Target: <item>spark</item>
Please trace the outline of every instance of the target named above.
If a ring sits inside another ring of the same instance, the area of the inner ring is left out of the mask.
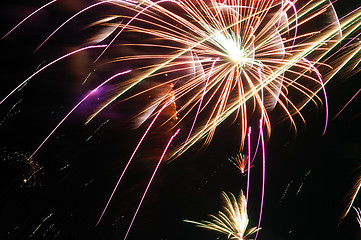
[[[47,217],[45,217],[42,221],[30,235],[30,238],[36,233],[43,223],[49,219],[53,214],[54,213],[50,213]]]
[[[356,218],[358,223],[361,229],[361,209],[357,207],[352,206],[354,207],[353,208],[356,212]]]
[[[90,77],[96,70],[95,69],[91,72],[90,72],[82,83],[82,85],[84,85]]]
[[[87,186],[93,182],[94,182],[94,179],[91,179],[91,180],[85,183],[84,186],[85,188]]]
[[[19,113],[20,111],[21,110],[15,111],[14,110],[22,101],[22,99],[20,100],[14,104],[6,115],[0,123],[0,126],[2,126],[5,121],[9,118]]]
[[[98,130],[99,132],[99,129],[110,121],[110,119],[107,120],[98,126],[95,130],[86,140],[86,142],[90,140],[93,136],[96,132],[97,133]]]
[[[69,164],[66,165],[59,169],[59,171],[61,171],[69,167],[71,165]]]
[[[302,182],[299,187],[296,193],[296,195],[298,195],[302,188],[304,183]]]
[[[311,170],[310,170],[304,175],[303,180],[300,185],[300,186],[297,191],[296,194],[297,195],[298,195],[302,188],[304,184],[304,182],[309,174],[311,173]]]
[[[285,197],[285,196],[287,193],[290,186],[293,182],[293,180],[291,180],[287,185],[285,190],[280,200],[280,204],[282,202]]]

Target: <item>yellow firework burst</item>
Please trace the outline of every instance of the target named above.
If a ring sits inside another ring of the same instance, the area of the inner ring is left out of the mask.
[[[132,70],[132,75],[115,86],[108,100],[104,101],[90,117],[88,122],[113,102],[125,102],[131,99],[138,101],[133,124],[136,128],[150,118],[154,117],[171,96],[175,98],[172,105],[174,110],[164,122],[175,120],[177,125],[182,125],[181,144],[173,151],[172,156],[177,156],[202,139],[207,145],[211,140],[217,127],[228,118],[233,118],[240,127],[240,149],[243,145],[250,115],[255,113],[261,116],[270,135],[271,124],[268,114],[278,104],[296,128],[293,117],[295,113],[303,119],[300,110],[309,102],[321,101],[316,93],[323,91],[327,118],[327,99],[324,87],[327,82],[344,69],[352,71],[358,68],[361,49],[357,39],[361,24],[361,12],[359,8],[338,19],[330,0],[305,1],[289,0],[184,0],[134,1],[104,0],[95,3],[79,11],[62,24],[43,42],[41,46],[61,28],[82,14],[101,5],[109,5],[119,14],[110,14],[89,24],[90,28],[97,29],[96,34],[86,42],[88,46],[66,55],[49,64],[28,78],[1,101],[1,103],[38,73],[52,64],[77,52],[98,48],[104,49],[96,60],[101,63],[115,64]],[[57,1],[52,1],[41,8],[45,7]]]
[[[210,141],[218,125],[230,117],[239,123],[241,130],[241,149],[246,135],[249,115],[256,111],[261,115],[270,134],[270,122],[268,114],[278,104],[294,125],[293,115],[297,114],[302,117],[300,110],[308,101],[315,101],[316,95],[324,86],[344,65],[344,60],[330,67],[327,60],[334,54],[337,45],[345,36],[341,35],[341,30],[359,29],[360,25],[355,23],[355,19],[359,19],[361,14],[357,11],[341,21],[337,17],[330,1],[310,1],[302,4],[297,1],[269,1],[233,0],[220,2],[215,0],[207,1],[143,1],[139,3],[125,2],[110,2],[127,10],[127,14],[112,17],[110,22],[105,19],[99,23],[113,30],[119,29],[115,37],[111,39],[106,51],[119,46],[131,49],[129,54],[113,59],[112,63],[137,66],[134,70],[134,78],[119,84],[112,97],[100,107],[89,119],[90,120],[111,103],[146,95],[152,96],[156,91],[157,97],[143,107],[139,113],[136,122],[137,127],[148,118],[155,115],[171,92],[178,107],[171,119],[177,118],[177,124],[189,126],[189,135],[175,151],[174,156],[183,152],[195,143],[204,138],[207,145]],[[120,46],[114,43],[121,38]],[[325,95],[325,104],[327,110],[327,99]],[[297,92],[290,96],[289,91]],[[132,42],[123,42],[132,38]]]
[[[209,215],[211,219],[210,221],[203,221],[199,222],[187,220],[184,222],[192,223],[199,227],[215,231],[220,232],[227,235],[231,239],[237,239],[241,240],[250,239],[249,237],[253,234],[260,230],[260,228],[255,227],[247,229],[249,221],[247,210],[247,203],[244,195],[242,190],[238,198],[238,201],[232,193],[227,194],[224,192],[222,192],[222,197],[224,201],[223,211],[219,211],[216,215]]]

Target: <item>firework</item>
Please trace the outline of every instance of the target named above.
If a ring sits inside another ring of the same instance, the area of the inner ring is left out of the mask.
[[[271,129],[270,111],[277,108],[287,117],[296,130],[296,116],[304,120],[300,110],[310,102],[325,104],[325,130],[328,118],[328,104],[325,85],[336,76],[350,75],[359,71],[361,46],[358,39],[361,25],[361,7],[339,18],[329,0],[304,1],[276,0],[231,0],[227,1],[209,0],[161,0],[157,1],[105,0],[95,2],[73,14],[46,37],[36,49],[45,48],[49,40],[56,37],[66,25],[77,24],[76,20],[84,15],[92,19],[85,29],[94,33],[83,41],[83,45],[41,67],[1,98],[1,105],[41,73],[59,62],[85,52],[100,50],[93,58],[93,63],[99,71],[111,68],[127,69],[108,76],[70,110],[44,139],[28,159],[29,164],[34,156],[66,119],[97,91],[108,85],[108,94],[103,97],[85,122],[87,123],[111,106],[117,104],[130,107],[126,123],[134,128],[140,128],[145,125],[146,130],[136,146],[115,186],[103,213],[143,141],[147,137],[167,139],[177,133],[177,142],[171,146],[164,161],[173,160],[201,141],[206,147],[211,141],[219,125],[229,119],[240,130],[238,147],[242,152],[251,124],[251,115],[260,120],[259,142],[262,146],[262,198],[259,220],[259,226],[261,221],[265,187],[265,137],[270,135]],[[258,231],[257,227],[246,231],[248,220],[246,205],[248,198],[251,162],[250,129],[248,135],[248,159],[236,158],[237,165],[242,173],[248,170],[246,199],[242,192],[238,203],[233,195],[222,194],[226,202],[225,212],[212,216],[212,222],[195,223],[199,226],[226,233],[231,238],[243,239]],[[31,17],[59,1],[54,0],[36,10],[3,36],[8,37]],[[112,9],[111,13],[96,19],[92,18],[91,11],[106,5]],[[149,154],[163,152],[159,143]],[[318,92],[323,92],[323,98],[319,97]],[[164,159],[162,154],[158,164]],[[182,129],[179,133],[174,129]]]
[[[85,42],[90,45],[78,51],[84,51],[94,48],[103,48],[102,52],[94,60],[101,63],[102,56],[108,55],[112,60],[105,63],[131,67],[133,73],[131,77],[114,86],[111,97],[98,107],[94,114],[89,117],[88,122],[115,101],[125,103],[132,100],[150,98],[134,115],[132,124],[137,127],[143,124],[161,109],[171,91],[178,106],[174,114],[163,122],[176,118],[177,122],[174,126],[181,125],[186,137],[173,152],[173,157],[177,157],[203,138],[206,145],[210,142],[218,126],[229,117],[240,124],[240,148],[243,148],[249,117],[257,108],[267,128],[267,134],[270,134],[270,122],[268,114],[278,104],[295,126],[293,114],[298,114],[303,120],[300,110],[308,102],[318,98],[316,94],[320,89],[324,92],[327,118],[327,99],[324,85],[337,73],[349,63],[349,56],[336,63],[331,61],[341,40],[347,39],[359,29],[360,9],[356,10],[343,18],[338,19],[331,3],[324,0],[302,3],[295,1],[205,1],[111,1],[98,1],[76,13],[52,32],[40,46],[44,47],[49,39],[56,36],[57,32],[83,14],[102,5],[109,5],[118,10],[120,14],[105,17],[92,23],[87,27],[97,29],[98,33]],[[2,102],[41,71],[58,61],[77,52],[66,55],[45,66],[23,82],[1,101]],[[350,46],[355,42],[350,40],[344,46]],[[356,47],[353,56],[359,51]],[[49,6],[53,1],[41,8]],[[121,55],[113,57],[114,53]],[[290,96],[289,91],[295,92]],[[91,45],[101,43],[104,45]],[[332,68],[328,65],[332,62]]]
[[[232,157],[228,159],[228,160],[240,170],[243,175],[247,170],[248,159],[247,155],[244,155],[240,153],[240,154],[235,157]],[[250,166],[251,167],[254,165]]]
[[[211,219],[210,221],[204,221],[200,222],[185,220],[185,222],[192,223],[199,227],[215,231],[220,232],[227,235],[229,239],[237,239],[241,240],[245,239],[249,239],[250,236],[260,230],[260,228],[254,227],[247,230],[249,220],[247,212],[247,204],[246,199],[241,190],[241,192],[237,200],[231,192],[228,196],[225,192],[222,192],[222,197],[224,201],[223,211],[219,211],[218,214],[213,215],[209,215]]]

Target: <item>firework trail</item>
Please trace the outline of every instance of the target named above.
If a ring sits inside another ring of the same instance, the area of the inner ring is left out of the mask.
[[[360,190],[361,186],[361,176],[359,176],[355,183],[346,196],[346,206],[345,208],[342,212],[339,218],[339,224],[340,224],[349,212]]]
[[[248,203],[249,190],[250,178],[251,171],[250,170],[251,166],[251,162],[249,162],[247,171],[248,171],[247,175],[247,179],[246,196],[246,202]],[[251,127],[249,127],[247,137],[248,144],[247,145],[248,158],[252,157],[251,156]]]
[[[352,206],[354,207],[353,208],[356,212],[356,218],[358,223],[361,229],[361,209],[357,207]]]
[[[179,133],[180,129],[178,129],[173,135],[170,139],[165,148],[161,156],[153,173],[150,179],[142,197],[137,208],[135,213],[129,226],[125,236],[124,239],[126,239],[129,233],[136,216],[139,210],[146,195],[152,182],[157,171],[168,149],[174,137]]]
[[[141,139],[133,152],[124,169],[116,184],[112,193],[101,215],[97,223],[97,225],[98,225],[102,218],[114,194],[117,189],[119,184],[128,168],[134,157],[137,151],[150,130],[155,122],[158,118],[161,113],[168,105],[174,101],[174,99],[170,99],[163,107],[154,118],[143,135]],[[163,160],[163,156],[162,156],[160,162]],[[168,144],[166,149],[167,150],[168,148]],[[177,131],[177,135],[178,133],[180,131]],[[173,139],[172,137],[171,140]]]

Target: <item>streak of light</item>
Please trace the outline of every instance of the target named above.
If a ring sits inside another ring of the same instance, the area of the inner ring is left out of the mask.
[[[95,69],[87,75],[85,79],[82,83],[81,85],[84,85],[90,77],[96,70]]]
[[[354,207],[353,208],[356,212],[356,218],[358,223],[361,229],[361,209],[357,207],[352,206]]]
[[[291,180],[287,185],[285,190],[280,200],[280,204],[282,202],[285,197],[285,196],[287,193],[290,186],[293,182],[293,180]]]
[[[325,125],[323,133],[323,136],[326,132],[326,131],[328,123],[328,117],[329,119],[328,112],[328,100],[326,91],[324,83],[321,75],[317,68],[307,59],[305,58],[301,58],[306,62],[307,62],[316,74],[320,82],[324,96],[325,104]]]
[[[261,138],[262,156],[262,190],[260,210],[259,216],[258,227],[257,226],[258,230],[260,228],[262,218],[264,201],[265,193],[265,179],[266,175],[265,164],[266,159],[265,152],[265,146],[263,130],[263,123],[262,125],[263,119],[261,119],[260,122],[260,134]],[[256,233],[255,240],[257,239],[258,235],[258,231]]]
[[[344,110],[353,100],[361,91],[361,89],[359,89],[353,96],[344,106],[334,117],[333,119],[334,119],[340,115]]]
[[[309,174],[311,173],[311,170],[310,170],[304,175],[303,180],[300,185],[300,186],[297,191],[296,194],[297,195],[298,195],[302,188],[304,184],[304,182]]]
[[[248,147],[248,161],[249,159],[248,168],[247,179],[246,196],[246,202],[248,205],[248,200],[250,184],[250,177],[251,171],[250,173],[251,157],[251,127],[249,127],[248,132],[248,143],[247,141]]]
[[[139,142],[132,154],[126,165],[113,190],[108,200],[106,205],[101,214],[96,224],[96,226],[99,224],[113,196],[116,190],[131,162],[141,144],[150,130],[162,111],[175,100],[173,96],[171,99],[166,102],[158,112],[157,114],[149,125]]]
[[[14,27],[2,37],[2,39],[6,37],[16,29],[22,24],[26,21],[31,17],[41,10],[57,1],[58,0],[54,0],[50,2],[37,9],[37,10],[33,12],[25,18]]]
[[[81,101],[72,108],[68,113],[58,124],[49,134],[38,147],[31,155],[29,158],[30,159],[34,156],[45,143],[50,137],[59,127],[80,105],[88,98],[100,88],[107,83],[117,77],[121,75],[127,74],[127,73],[131,72],[131,70],[128,70],[121,72],[114,75],[106,80],[101,84],[94,89],[84,97]]]
[[[20,88],[29,81],[35,76],[41,72],[46,69],[50,66],[68,57],[80,52],[91,49],[99,48],[103,48],[107,45],[97,45],[93,46],[89,46],[82,48],[76,50],[62,56],[54,60],[41,68],[34,73],[20,84],[15,88],[5,97],[0,101],[0,105],[9,97]]]
[[[140,208],[147,193],[151,184],[158,169],[169,147],[171,143],[175,136],[179,133],[180,129],[178,129],[173,135],[168,142],[163,152],[151,177],[146,188],[142,197],[137,208],[130,224],[127,231],[125,236],[124,239],[125,240],[127,237],[133,224],[137,214]]]
[[[66,165],[59,169],[59,171],[61,171],[69,167],[71,165],[69,164]]]
[[[340,217],[339,224],[340,224],[349,212],[358,194],[361,187],[361,176],[359,176],[359,177],[354,185],[346,196],[347,201],[347,205],[345,210],[342,212]]]
[[[107,120],[98,126],[95,130],[86,140],[86,142],[90,140],[93,136],[96,132],[97,133],[98,130],[103,126],[111,120],[109,119]]]
[[[53,214],[54,213],[50,213],[47,217],[45,217],[42,221],[30,235],[29,237],[31,238],[38,230],[44,222],[48,220]]]
[[[101,1],[85,8],[78,12],[68,19],[55,30],[36,48],[35,52],[39,50],[50,38],[66,24],[79,15],[84,12],[95,7],[96,6],[106,3],[112,2],[115,0],[109,0],[105,1]]]
[[[209,80],[215,64],[219,59],[218,57],[217,59],[213,61],[209,75],[207,79],[204,87],[202,96],[200,100],[199,105],[197,110],[191,127],[188,135],[181,150],[179,154],[181,154],[190,137],[194,127],[197,120],[198,115],[200,111],[203,100],[205,95]],[[203,67],[202,66],[203,75],[205,75]]]
[[[14,112],[13,110],[17,107],[16,106],[22,102],[22,99],[20,100],[14,104],[3,119],[0,123],[0,126],[9,118],[19,113],[21,111],[19,110]]]

